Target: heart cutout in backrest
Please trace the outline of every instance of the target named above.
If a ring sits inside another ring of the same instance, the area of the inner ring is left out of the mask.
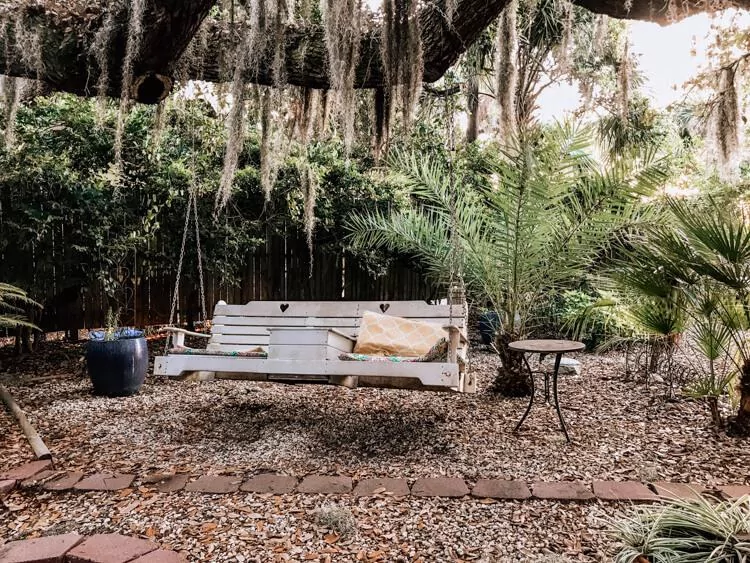
[[[282,313],[286,311],[289,307],[289,304],[287,303],[284,303],[280,304],[280,309]]]
[[[391,305],[386,303],[384,304],[380,304],[379,308],[384,315],[386,313],[390,306]]]

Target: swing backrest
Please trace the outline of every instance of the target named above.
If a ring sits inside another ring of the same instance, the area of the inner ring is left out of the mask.
[[[228,305],[221,300],[214,309],[210,340],[207,347],[211,351],[233,351],[262,347],[267,350],[269,343],[269,329],[287,327],[331,328],[356,339],[362,315],[366,311],[453,326],[466,333],[466,308],[464,304],[451,305],[441,304],[435,305],[422,301],[393,301],[389,302],[373,301],[364,302],[342,301],[297,302],[256,301],[241,305]]]

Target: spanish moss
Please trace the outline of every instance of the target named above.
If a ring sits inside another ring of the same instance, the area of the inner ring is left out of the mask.
[[[21,10],[16,16],[14,20],[14,34],[16,47],[21,56],[21,60],[24,66],[30,71],[35,73],[38,81],[44,70],[44,64],[42,52],[43,41],[40,35],[39,27],[35,27],[32,31],[26,26],[26,18]]]
[[[411,122],[413,112],[421,90],[423,70],[423,55],[418,13],[418,0],[383,0],[383,16],[381,50],[385,80],[389,98],[387,105],[393,111],[395,103],[400,103],[404,127],[408,128]]]
[[[261,93],[261,135],[260,158],[260,182],[266,201],[270,201],[280,165],[284,158],[286,153],[280,139],[280,129],[274,122],[274,114],[278,115],[278,111],[273,110],[282,106],[280,92],[266,86]]]
[[[518,7],[518,0],[513,0],[503,10],[498,27],[496,75],[496,99],[498,106],[498,133],[501,140],[506,140],[515,134],[517,127],[515,99],[518,77],[517,59],[518,49],[517,17]]]
[[[304,193],[304,227],[308,248],[310,252],[310,269],[312,269],[314,242],[314,234],[317,221],[315,214],[315,209],[318,191],[319,188],[317,175],[313,166],[306,159],[300,167],[301,182]]]
[[[630,93],[630,74],[631,68],[629,48],[629,41],[626,36],[624,43],[623,52],[620,62],[619,75],[619,88],[618,95],[620,116],[624,123],[628,120]]]
[[[389,141],[391,110],[390,105],[390,97],[384,88],[377,88],[374,94],[374,153],[375,159],[379,161],[383,153],[388,148]]]
[[[571,2],[565,1],[562,16],[564,18],[563,27],[563,32],[559,48],[559,66],[562,72],[568,72],[570,66],[574,39],[573,37],[574,31],[575,10]]]
[[[5,101],[5,121],[4,144],[6,149],[12,148],[15,143],[15,126],[17,110],[23,93],[24,85],[25,80],[14,77],[5,77],[3,90]]]
[[[162,100],[157,106],[154,117],[154,126],[152,130],[150,143],[153,150],[157,150],[161,143],[166,125],[167,111],[167,100]]]
[[[709,125],[709,134],[714,144],[715,160],[719,175],[723,179],[729,181],[737,178],[739,171],[740,127],[739,129],[740,116],[737,89],[736,65],[730,65],[721,69],[719,77],[719,92],[711,110]]]
[[[608,17],[604,15],[596,15],[595,20],[593,34],[593,39],[590,48],[590,53],[596,53],[601,51],[604,46],[604,42],[606,37],[609,23]]]
[[[246,98],[246,87],[244,79],[245,68],[248,55],[248,43],[252,40],[249,33],[242,42],[238,43],[237,48],[236,65],[231,90],[231,105],[227,120],[226,134],[227,138],[222,174],[218,191],[216,196],[215,205],[217,211],[223,209],[230,197],[239,158],[244,142],[244,109]]]
[[[361,24],[362,12],[360,0],[324,0],[323,15],[330,81],[335,100],[336,109],[342,129],[342,135],[347,152],[351,149],[354,137],[356,113],[355,109],[356,99],[354,87],[361,34]]]
[[[111,5],[105,12],[102,25],[95,35],[92,43],[90,47],[90,56],[92,56],[98,68],[98,75],[96,84],[97,100],[97,121],[101,127],[103,123],[106,110],[107,96],[110,84],[109,83],[110,73],[109,62],[115,29],[116,15],[119,9],[119,1]]]
[[[320,130],[321,114],[321,91],[309,88],[303,88],[298,95],[295,96],[295,105],[296,111],[294,129],[294,136],[303,143],[306,143],[314,137],[315,132]]]
[[[115,165],[118,171],[122,171],[122,149],[125,121],[130,105],[130,98],[133,80],[133,68],[134,62],[140,51],[143,28],[143,16],[145,8],[145,0],[131,0],[128,24],[128,34],[126,42],[126,48],[122,71],[122,79],[119,108],[117,118],[114,147],[115,157]]]

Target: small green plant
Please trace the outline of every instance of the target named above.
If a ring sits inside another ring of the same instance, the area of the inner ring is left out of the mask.
[[[113,310],[112,308],[109,308],[107,312],[106,319],[106,323],[104,334],[104,341],[112,341],[116,340],[116,335],[119,324],[120,314],[120,309]]]
[[[617,316],[613,309],[615,302],[611,297],[598,292],[594,295],[580,290],[569,290],[562,293],[557,301],[555,311],[557,322],[568,336],[586,343],[588,349],[593,350],[627,332],[627,328]]]
[[[732,381],[735,379],[735,374],[731,372],[720,375],[708,373],[702,374],[685,389],[685,394],[689,397],[705,401],[709,409],[713,425],[717,430],[724,427],[724,421],[719,406],[719,398],[727,393],[730,389]]]
[[[315,521],[318,525],[329,529],[342,537],[348,537],[354,534],[357,529],[357,525],[355,517],[349,509],[340,505],[334,504],[326,504],[315,511],[314,515]]]
[[[705,497],[695,501],[676,500],[665,505],[652,505],[633,508],[632,512],[613,522],[614,528],[613,533],[618,544],[613,563],[694,563],[703,562],[726,563],[744,563],[750,559],[750,496],[736,501],[715,501]]]

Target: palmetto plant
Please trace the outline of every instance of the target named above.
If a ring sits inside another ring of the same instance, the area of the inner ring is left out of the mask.
[[[578,319],[570,326],[573,337],[577,338],[586,331],[594,310],[605,307],[616,320],[619,331],[599,346],[600,350],[617,347],[630,347],[635,344],[644,346],[648,361],[641,366],[650,373],[655,373],[665,361],[669,362],[678,342],[688,323],[688,317],[685,307],[686,297],[680,288],[684,281],[683,274],[667,263],[645,243],[644,233],[636,233],[617,251],[618,257],[612,260],[601,276],[596,279],[593,285],[598,288],[603,297],[581,313]]]
[[[12,285],[4,283],[0,283],[0,328],[16,328],[21,327],[33,329],[38,329],[38,327],[29,321],[27,310],[30,308],[41,308],[41,305],[28,297],[27,293],[21,289]]]
[[[701,205],[688,201],[670,200],[669,207],[676,220],[673,228],[657,230],[647,243],[654,253],[661,258],[662,263],[680,273],[688,296],[695,287],[711,285],[715,298],[708,304],[712,309],[712,321],[723,328],[721,335],[712,345],[724,347],[725,356],[732,361],[736,369],[740,397],[738,414],[731,427],[735,432],[750,435],[750,343],[747,338],[747,333],[750,328],[750,221],[740,205],[720,205],[710,199]]]
[[[649,229],[643,237],[630,241],[630,245],[609,276],[624,294],[625,310],[641,310],[653,320],[670,311],[683,320],[672,329],[676,337],[686,330],[690,355],[701,357],[709,365],[706,370],[703,361],[693,362],[700,376],[687,390],[688,395],[707,399],[715,425],[721,425],[717,400],[728,388],[734,376],[738,378],[739,410],[729,429],[742,434],[750,434],[750,342],[747,337],[750,326],[750,224],[742,207],[736,204],[720,204],[710,199],[704,201],[668,200],[666,206],[670,213],[669,220]],[[654,333],[667,336],[668,322]],[[656,323],[650,322],[651,330],[659,328]]]
[[[674,501],[665,505],[649,506],[633,508],[631,513],[613,522],[614,534],[618,544],[618,550],[613,560],[616,563],[744,563],[750,560],[750,501],[748,497],[732,502],[717,502],[701,496],[700,500],[688,501]]]
[[[537,313],[543,308],[544,301],[580,278],[606,256],[609,246],[651,217],[640,199],[651,193],[665,178],[665,162],[653,152],[600,164],[592,156],[592,131],[566,123],[549,128],[532,130],[503,149],[485,165],[482,182],[469,182],[470,175],[460,176],[454,182],[445,164],[427,155],[399,152],[391,158],[390,169],[410,189],[414,204],[406,210],[390,213],[355,214],[349,221],[350,242],[358,248],[378,248],[414,257],[434,283],[446,285],[453,270],[461,271],[468,293],[480,302],[490,301],[501,317],[497,346],[503,366],[495,386],[504,394],[513,396],[529,392],[528,383],[520,374],[520,358],[507,348],[508,342],[532,334]]]

